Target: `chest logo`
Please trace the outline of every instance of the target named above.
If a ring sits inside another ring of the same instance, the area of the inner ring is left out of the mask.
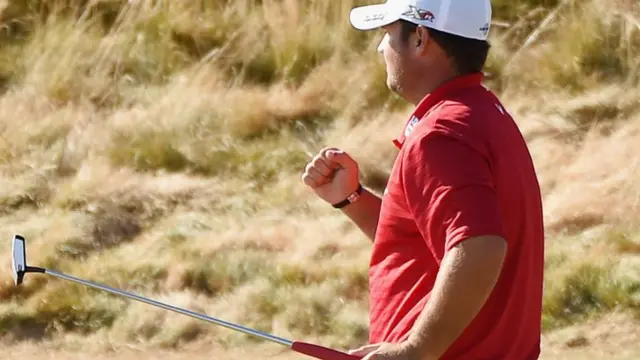
[[[409,136],[414,129],[416,125],[419,121],[419,117],[418,119],[414,114],[411,119],[409,123],[407,125],[404,132],[404,136],[407,137]]]

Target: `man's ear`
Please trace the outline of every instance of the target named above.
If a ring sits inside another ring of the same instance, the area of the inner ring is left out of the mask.
[[[418,26],[416,30],[415,42],[414,44],[418,53],[423,54],[427,51],[427,47],[429,43],[430,39],[429,33],[426,27],[422,26]]]

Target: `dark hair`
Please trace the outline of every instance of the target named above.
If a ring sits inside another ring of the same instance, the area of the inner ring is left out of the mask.
[[[487,41],[466,38],[436,30],[427,27],[430,36],[445,52],[451,59],[452,57],[456,72],[460,75],[464,75],[482,71],[488,56],[490,45]],[[418,25],[405,20],[400,20],[401,24],[401,40],[406,44],[411,34],[416,31]]]

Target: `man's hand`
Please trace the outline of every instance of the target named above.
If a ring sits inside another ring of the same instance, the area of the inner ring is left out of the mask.
[[[419,358],[415,349],[408,341],[403,343],[397,344],[383,343],[364,346],[358,349],[352,350],[347,353],[362,358],[362,360],[429,360]]]
[[[305,184],[314,190],[317,195],[328,203],[333,204],[343,201],[352,193],[357,190],[359,183],[359,168],[357,162],[354,160],[345,152],[335,148],[325,148],[316,155],[306,166],[302,179]]]
[[[343,151],[335,148],[326,148],[321,151],[308,163],[302,176],[303,182],[312,189],[322,199],[331,205],[341,202],[359,188],[359,167],[356,161]],[[365,188],[357,201],[341,209],[363,232],[373,242],[375,238],[382,200]]]

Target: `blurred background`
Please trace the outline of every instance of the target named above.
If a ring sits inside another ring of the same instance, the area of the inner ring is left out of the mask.
[[[308,158],[324,146],[341,146],[361,163],[363,184],[381,194],[397,151],[391,142],[413,108],[386,89],[384,62],[376,50],[382,34],[352,30],[348,17],[351,7],[380,1],[275,0],[93,1],[3,0],[0,7],[0,237],[0,330],[4,356],[45,359],[126,359],[142,356],[148,359],[191,359],[296,358],[280,349],[197,320],[43,276],[31,275],[20,289],[13,286],[10,270],[10,240],[15,232],[27,237],[30,264],[51,268],[275,334],[341,348],[358,347],[367,341],[367,270],[371,244],[343,215],[315,198],[299,179]],[[635,0],[493,0],[494,17],[486,85],[499,95],[520,126],[530,146],[543,190],[547,235],[543,359],[638,359],[640,355],[640,4]]]

